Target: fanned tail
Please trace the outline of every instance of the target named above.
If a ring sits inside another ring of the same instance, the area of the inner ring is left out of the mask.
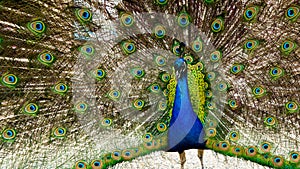
[[[176,81],[173,64],[178,57],[183,57],[188,66],[188,81],[190,97],[193,109],[203,124],[206,132],[207,148],[224,155],[241,158],[266,166],[277,168],[300,168],[299,130],[299,49],[299,1],[242,1],[234,2],[223,0],[188,1],[184,0],[147,0],[142,3],[137,1],[77,1],[66,0],[59,2],[52,0],[47,2],[34,0],[20,1],[0,1],[0,34],[1,84],[0,88],[1,134],[0,165],[9,168],[37,168],[41,166],[52,168],[106,168],[157,151],[168,149],[167,133],[174,103]],[[186,47],[181,48],[183,42]]]

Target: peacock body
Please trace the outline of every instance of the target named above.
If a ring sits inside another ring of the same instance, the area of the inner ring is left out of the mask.
[[[118,168],[174,168],[181,166],[166,156],[178,151],[182,168],[186,165],[190,168],[243,168],[255,168],[255,166],[288,169],[300,168],[299,130],[300,125],[299,104],[300,89],[299,74],[299,61],[300,3],[295,0],[256,0],[252,1],[204,0],[191,1],[185,0],[147,0],[143,2],[124,0],[120,1],[68,0],[59,1],[25,0],[0,1],[0,54],[1,64],[0,125],[1,129],[0,168],[51,168],[96,169],[113,167]],[[197,149],[200,161],[190,166],[186,163],[185,150]],[[212,163],[203,156],[204,148],[217,162]],[[160,157],[159,165],[154,162]]]

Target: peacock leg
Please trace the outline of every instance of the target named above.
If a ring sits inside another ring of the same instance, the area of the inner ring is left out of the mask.
[[[183,152],[180,153],[179,151],[180,158],[181,164],[181,169],[184,169],[184,163],[186,162],[186,158],[184,150]]]
[[[202,169],[204,169],[204,165],[203,160],[204,150],[202,149],[198,149],[198,157],[200,160],[200,164],[201,162]]]

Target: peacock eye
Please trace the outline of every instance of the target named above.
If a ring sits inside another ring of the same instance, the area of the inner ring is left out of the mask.
[[[299,155],[297,154],[292,154],[292,159],[294,159],[298,158]]]
[[[135,153],[134,150],[128,149],[126,149],[122,151],[122,155],[121,155],[123,159],[129,161],[127,160],[131,160],[134,154],[138,154],[137,152]]]
[[[206,98],[210,98],[214,95],[213,94],[211,90],[206,90],[205,92],[205,96]]]
[[[99,69],[97,71],[97,76],[101,77],[102,79],[105,73],[103,70]]]
[[[296,43],[289,40],[285,40],[280,47],[281,52],[286,55],[288,55],[297,47]]]
[[[177,22],[179,26],[184,28],[185,27],[186,27],[190,24],[191,18],[189,14],[185,12],[181,12],[178,16],[177,18]]]
[[[217,126],[217,122],[213,120],[212,120],[208,122],[209,127],[216,127]]]
[[[124,53],[127,55],[134,53],[136,51],[135,44],[133,42],[127,41],[122,41],[121,43],[121,47]]]
[[[228,148],[228,143],[227,142],[223,142],[222,144],[221,142],[221,148],[224,149]]]
[[[106,72],[102,69],[94,69],[96,70],[92,70],[91,73],[93,77],[97,80],[101,80],[106,76]]]
[[[155,26],[154,31],[153,31],[156,37],[160,39],[160,38],[164,38],[166,34],[166,30],[164,26],[160,25],[156,25],[158,26]]]
[[[201,61],[197,63],[196,66],[196,67],[198,71],[202,71],[204,68],[204,63],[202,63]]]
[[[12,76],[8,76],[8,78],[7,78],[10,83],[14,83],[16,80],[16,78],[15,77],[11,75]]]
[[[284,74],[284,70],[282,68],[278,67],[274,67],[270,69],[269,74],[271,77],[271,78],[275,80],[283,76]]]
[[[260,147],[261,151],[265,153],[269,153],[271,151],[272,147],[271,143],[267,142],[262,142],[260,145]]]
[[[169,82],[169,81],[171,78],[170,74],[166,73],[160,73],[160,75],[159,76],[161,80],[165,83]]]
[[[230,131],[229,139],[234,142],[238,141],[240,138],[240,136],[238,132],[234,131],[232,131],[231,133]]]
[[[213,52],[210,54],[210,61],[212,62],[216,62],[220,61],[220,60],[222,56],[222,55],[221,51],[218,50]]]
[[[292,20],[293,21],[297,19],[299,15],[300,8],[296,6],[292,6],[288,8],[285,15],[287,19]]]
[[[67,131],[66,128],[62,127],[58,127],[54,129],[52,135],[54,136],[52,137],[59,138],[64,138],[66,134]]]
[[[214,72],[208,72],[206,76],[206,78],[208,81],[212,81],[215,80],[216,76],[216,73]]]
[[[270,123],[274,120],[272,118],[268,118],[267,121],[269,123]]]
[[[239,156],[243,153],[243,148],[240,146],[232,146],[230,149],[230,150],[234,155]]]
[[[128,44],[126,49],[129,51],[132,51],[134,47],[133,44]]]
[[[295,12],[293,8],[289,8],[287,11],[287,15],[288,17],[292,17],[295,16]]]
[[[41,31],[43,28],[43,26],[41,22],[37,22],[35,25],[35,29],[39,31]]]
[[[142,138],[143,138],[144,143],[145,142],[149,142],[152,141],[153,137],[154,136],[150,133],[145,133]]]
[[[276,118],[272,117],[266,117],[264,121],[264,122],[267,126],[271,126],[271,127],[276,125],[277,121]]]
[[[253,17],[253,12],[250,10],[246,10],[246,16],[248,19]]]
[[[212,22],[211,27],[212,31],[216,33],[221,31],[222,29],[223,31],[224,26],[224,22],[223,18],[220,17],[216,19]]]
[[[256,155],[257,151],[257,149],[255,147],[251,146],[249,147],[248,147],[246,152],[247,156],[248,156],[252,157]]]
[[[33,103],[30,103],[26,104],[23,108],[23,112],[26,114],[32,115],[36,115],[36,114],[39,110],[39,106],[38,108],[37,104]]]
[[[113,151],[111,155],[113,157],[111,158],[118,161],[121,160],[121,152],[118,150],[114,150],[116,151]]]
[[[90,10],[88,9],[77,9],[75,12],[76,15],[79,20],[83,22],[87,22],[91,21],[92,17],[92,14]]]
[[[247,21],[251,21],[255,19],[259,11],[259,7],[257,6],[254,6],[246,8],[246,10],[244,12],[244,19]]]
[[[16,131],[13,129],[7,128],[9,129],[6,129],[3,131],[1,136],[4,141],[13,141],[16,137]]]
[[[87,47],[85,50],[85,52],[90,54],[90,52],[91,54],[93,50],[92,47]]]
[[[13,74],[11,74],[7,73],[9,74],[4,74],[1,79],[2,84],[7,87],[12,88],[14,88],[17,84],[19,80],[17,76]]]
[[[188,54],[187,53],[184,57],[184,59],[187,63],[188,64],[192,64],[194,61],[194,59],[192,55]]]
[[[61,83],[56,83],[58,84],[54,85],[53,89],[55,93],[63,95],[64,94],[68,91],[68,86],[66,84],[59,82]]]
[[[45,22],[39,21],[31,21],[33,22],[29,22],[27,26],[29,30],[35,34],[40,36],[42,34],[46,31],[46,27],[44,23]]]
[[[145,102],[141,99],[137,99],[133,101],[132,104],[134,108],[138,110],[142,110],[145,104]]]
[[[253,93],[255,97],[259,98],[265,95],[266,93],[266,92],[265,88],[258,86],[259,87],[255,87],[252,89],[252,93]]]
[[[230,100],[229,99],[228,104],[231,108],[232,109],[234,110],[235,109],[238,107],[237,102],[234,100]]]
[[[278,70],[279,69],[275,68],[271,71],[272,75],[277,75],[278,74]]]
[[[251,51],[255,50],[258,46],[259,45],[259,41],[257,40],[247,40],[244,45],[244,47],[247,51]]]
[[[283,158],[279,156],[274,156],[272,162],[275,167],[279,167],[283,166],[284,162]]]
[[[75,111],[81,113],[85,113],[88,108],[88,106],[85,102],[81,101],[82,102],[78,102],[75,106]]]
[[[111,126],[112,122],[112,120],[108,118],[106,118],[102,120],[102,125],[105,126]]]
[[[108,92],[108,97],[113,100],[115,101],[119,100],[119,99],[121,95],[120,91],[118,90],[112,90]]]
[[[103,165],[103,162],[100,160],[93,160],[90,164],[92,168],[93,169],[101,169]]]
[[[289,113],[293,113],[298,112],[299,108],[298,105],[299,104],[294,101],[288,101],[285,105],[286,108]]]
[[[165,111],[167,108],[167,102],[162,100],[158,102],[158,109],[161,111]]]
[[[235,106],[236,104],[236,103],[233,99],[230,103],[231,106]]]
[[[292,163],[298,163],[300,160],[300,156],[299,152],[293,152],[289,153],[289,158]]]
[[[155,83],[151,84],[148,88],[149,91],[150,89],[150,92],[156,93],[160,92],[161,87],[158,85],[160,84]]]
[[[134,77],[138,79],[142,78],[145,74],[145,71],[142,69],[138,67],[131,69],[130,72]]]
[[[60,84],[58,85],[57,85],[59,89],[59,90],[63,91],[67,88],[65,84]]]
[[[200,51],[201,47],[201,44],[197,43],[195,43],[194,45],[193,43],[193,48],[195,52],[196,52]]]
[[[129,151],[128,151],[124,153],[126,157],[127,156],[131,156],[131,152]]]
[[[218,91],[223,92],[228,90],[229,86],[226,82],[222,82],[218,83],[217,87]]]
[[[199,38],[201,37],[198,37],[193,41],[192,46],[192,50],[197,53],[202,51],[203,47],[203,43],[201,39]]]
[[[220,29],[221,26],[219,22],[217,22],[213,23],[212,27],[213,25],[213,30],[215,30],[215,31],[219,29]]]
[[[82,14],[82,18],[86,19],[89,18],[90,14],[88,11],[84,11]]]
[[[247,49],[251,49],[253,47],[253,43],[251,42],[247,42],[246,45]]]
[[[167,61],[166,58],[160,55],[154,55],[154,60],[157,66],[165,66]]]
[[[230,69],[230,71],[231,73],[236,75],[237,74],[238,74],[244,70],[244,65],[240,64],[234,64]]]
[[[160,132],[163,132],[167,130],[167,125],[164,123],[158,123],[156,128],[158,128],[156,129]]]
[[[43,64],[47,66],[49,66],[53,64],[55,60],[55,58],[50,52],[44,51],[46,52],[43,52],[38,55],[38,61],[39,61]]]
[[[45,56],[45,60],[48,61],[52,60],[52,56],[50,54],[46,54]]]
[[[81,160],[79,161],[77,161],[75,165],[75,169],[87,169],[87,163],[85,161]]]
[[[80,50],[81,54],[85,55],[87,59],[89,59],[94,55],[95,51],[94,47],[91,45],[86,45],[79,47],[79,52]]]
[[[208,128],[206,132],[207,137],[211,137],[209,138],[216,136],[216,129],[214,128]]]
[[[275,158],[274,161],[276,163],[278,163],[282,160],[279,158]]]
[[[134,21],[134,19],[132,15],[128,13],[123,13],[120,18],[121,24],[124,26],[129,27],[133,25]]]
[[[210,110],[214,110],[216,108],[216,104],[214,102],[210,101],[206,101],[206,107]]]

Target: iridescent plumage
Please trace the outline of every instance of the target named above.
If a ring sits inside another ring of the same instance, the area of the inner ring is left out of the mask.
[[[27,0],[0,1],[0,78],[0,135],[0,168],[105,168],[119,166],[126,168],[126,162],[145,164],[140,158],[146,156],[150,159],[163,151],[179,152],[181,167],[187,164],[184,150],[197,149],[201,163],[196,163],[197,167],[223,166],[236,168],[228,156],[240,158],[244,164],[251,161],[261,166],[267,166],[275,168],[300,168],[299,130],[299,86],[299,59],[300,5],[298,1],[257,0],[253,1],[203,0],[196,1],[180,0],[145,0],[144,2],[123,0],[116,1],[76,0],[51,1]],[[226,157],[226,161],[209,164],[203,155],[204,149],[209,149],[216,153],[211,155],[219,159]],[[236,165],[254,168],[252,163],[248,165]],[[174,168],[170,159],[168,168]],[[143,167],[151,167],[150,163]]]

